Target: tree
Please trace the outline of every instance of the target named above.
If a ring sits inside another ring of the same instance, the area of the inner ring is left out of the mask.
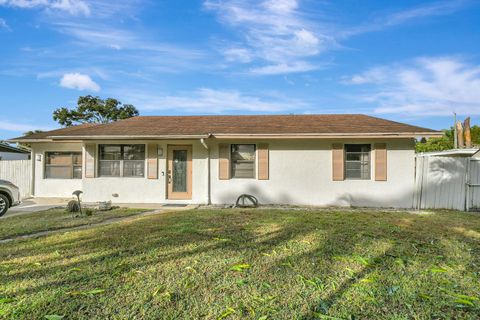
[[[417,153],[418,152],[424,152],[441,151],[446,150],[453,149],[454,145],[453,140],[449,140],[451,139],[445,135],[443,137],[437,138],[422,139],[422,141],[416,143],[415,148]]]
[[[416,152],[427,152],[448,150],[454,148],[454,128],[452,127],[449,129],[443,130],[443,136],[439,138],[422,139],[422,141],[417,141],[415,148],[416,148]],[[477,148],[480,144],[480,128],[477,124],[471,127],[471,133],[472,145]]]
[[[31,144],[29,143],[24,142],[20,143],[20,142],[16,144],[18,147],[23,148],[29,150],[31,148]],[[40,130],[30,130],[28,131],[23,133],[24,136],[28,136],[33,134],[45,132],[46,131]]]
[[[74,109],[69,109],[64,107],[56,109],[53,113],[53,119],[63,126],[69,127],[75,124],[92,123],[106,123],[113,122],[118,120],[125,119],[139,115],[138,111],[132,104],[123,104],[119,101],[112,98],[108,98],[104,100],[99,97],[94,97],[90,95],[85,96],[81,96],[78,98],[77,107]]]

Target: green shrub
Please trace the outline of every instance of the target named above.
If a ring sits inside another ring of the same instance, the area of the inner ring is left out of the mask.
[[[78,212],[80,211],[80,207],[78,201],[76,200],[70,200],[67,205],[67,212],[72,213]]]

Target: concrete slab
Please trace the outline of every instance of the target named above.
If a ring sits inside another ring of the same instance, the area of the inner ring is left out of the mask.
[[[15,216],[23,214],[42,211],[58,207],[66,207],[68,202],[75,198],[30,198],[22,201],[22,203],[18,206],[10,208],[2,218]],[[189,210],[198,208],[198,205],[180,205],[160,203],[112,203],[113,206],[117,206],[129,208],[150,209],[154,210],[171,211]],[[94,203],[83,203],[85,207],[97,205]]]
[[[156,210],[163,210],[161,211],[170,210],[178,211],[183,210],[189,210],[198,208],[198,205],[194,205],[190,204],[186,205],[179,205],[160,203],[112,203],[112,205],[117,206],[129,208],[149,209]]]
[[[65,207],[71,199],[59,198],[32,198],[23,200],[21,204],[17,206],[10,208],[7,212],[3,217],[9,217],[29,213],[42,211],[58,207]]]

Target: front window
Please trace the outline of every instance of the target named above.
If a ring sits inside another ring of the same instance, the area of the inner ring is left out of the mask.
[[[232,178],[255,178],[255,152],[256,148],[254,144],[232,144],[231,147],[231,161],[232,165],[231,170],[231,174]]]
[[[145,145],[136,144],[134,145],[99,145],[99,176],[110,177],[144,177],[145,165]]]
[[[370,163],[371,145],[367,144],[345,144],[345,179],[360,179],[367,180],[371,179],[370,172]]]
[[[45,157],[46,158],[45,165],[45,179],[82,179],[82,152],[46,152]]]

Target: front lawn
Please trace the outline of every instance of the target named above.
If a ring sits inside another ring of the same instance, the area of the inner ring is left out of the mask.
[[[139,209],[119,208],[106,211],[94,211],[91,216],[85,216],[74,217],[64,209],[54,209],[8,217],[0,219],[0,240],[16,236],[36,233],[37,232],[53,230],[91,224],[102,222],[108,219],[133,215],[146,211],[145,209]]]
[[[0,246],[0,314],[9,319],[40,319],[47,315],[57,315],[69,319],[403,319],[479,319],[480,313],[480,215],[452,212],[435,212],[423,215],[399,212],[323,210],[319,211],[292,210],[242,209],[204,210],[168,212],[131,221],[40,238],[9,243]]]

